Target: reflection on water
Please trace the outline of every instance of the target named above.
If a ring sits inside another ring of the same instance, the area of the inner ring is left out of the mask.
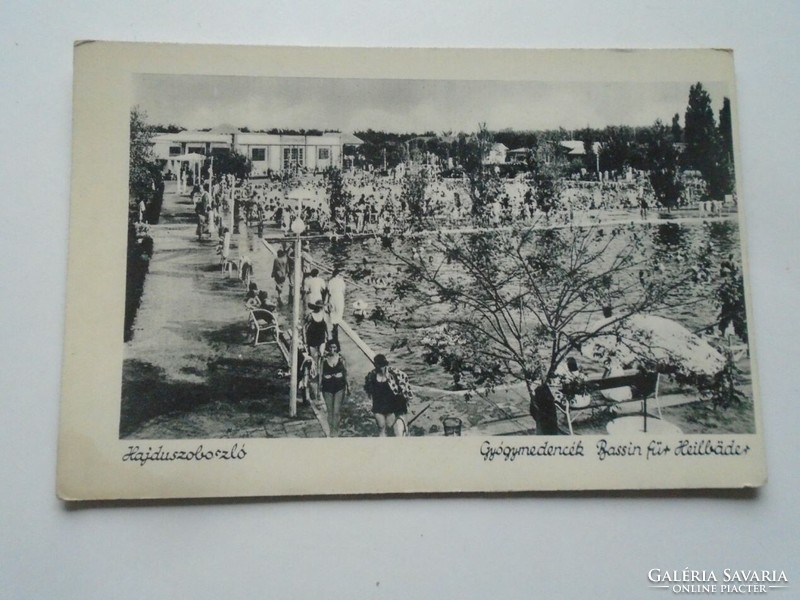
[[[740,256],[740,250],[738,232],[738,226],[732,222],[723,221],[721,222],[713,222],[708,224],[709,240],[718,253],[725,255],[733,253],[736,256]]]
[[[342,268],[348,280],[346,296],[347,308],[345,317],[374,351],[388,354],[395,364],[409,373],[416,385],[450,387],[453,378],[437,366],[428,364],[422,357],[422,349],[417,343],[417,332],[366,319],[356,324],[351,317],[353,301],[365,300],[370,309],[385,307],[403,308],[404,300],[396,298],[392,292],[393,284],[403,276],[403,263],[383,246],[379,238],[352,242],[315,240],[310,248],[312,254],[327,265]],[[690,269],[696,270],[699,275],[693,284],[677,291],[680,307],[670,314],[663,315],[678,321],[692,331],[698,331],[716,322],[719,310],[714,299],[721,264],[729,255],[740,256],[739,230],[735,221],[685,224],[674,222],[639,225],[620,234],[619,244],[633,243],[631,236],[637,236],[644,242],[645,251],[653,252],[658,259],[658,267],[666,277]],[[411,256],[412,252],[420,253],[431,261],[435,260],[428,242],[423,238],[395,240],[392,248],[401,256]],[[545,230],[538,238],[538,243],[555,243],[560,237],[558,230]],[[430,322],[436,315],[411,315],[421,323]],[[703,256],[702,264],[689,264],[692,255]],[[597,227],[597,240],[610,234]],[[375,284],[382,280],[389,282],[385,288]]]
[[[671,252],[675,250],[688,251],[690,241],[688,238],[686,227],[674,222],[670,222],[656,225],[653,237],[653,242],[657,249],[666,252]]]

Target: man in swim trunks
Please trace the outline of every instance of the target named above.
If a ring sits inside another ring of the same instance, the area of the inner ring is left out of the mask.
[[[318,269],[312,269],[305,283],[303,290],[306,295],[306,301],[309,305],[318,303],[322,304],[323,300],[323,291],[326,290],[326,281],[320,277]]]

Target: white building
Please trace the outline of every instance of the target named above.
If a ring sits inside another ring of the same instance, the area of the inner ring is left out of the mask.
[[[566,140],[559,143],[568,158],[572,158],[581,157],[585,157],[586,155],[585,145],[583,141],[577,140]],[[593,142],[592,145],[593,152],[596,156],[601,150],[601,144],[598,142]]]
[[[331,166],[342,167],[344,147],[348,145],[359,145],[364,142],[352,135],[339,133],[325,133],[321,135],[289,135],[233,132],[226,133],[183,131],[175,134],[161,134],[154,137],[154,152],[157,158],[169,161],[185,154],[202,154],[208,156],[233,149],[249,158],[252,163],[252,175],[257,176],[266,174],[269,170],[276,171],[296,167],[321,170]]]
[[[295,166],[321,170],[331,166],[341,167],[343,151],[342,133],[327,133],[320,136],[300,135],[280,135],[253,133],[241,133],[236,136],[236,150],[250,159],[253,166],[252,175],[264,175],[268,170],[277,171]]]
[[[186,154],[192,153],[210,156],[216,151],[230,151],[233,136],[228,134],[193,131],[182,131],[178,133],[159,134],[153,137],[155,158],[167,160]]]
[[[488,149],[488,155],[483,162],[486,164],[503,164],[507,162],[507,157],[508,147],[501,143],[495,143]]]

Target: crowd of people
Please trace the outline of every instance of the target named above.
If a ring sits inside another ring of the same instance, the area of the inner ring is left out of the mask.
[[[350,396],[351,389],[346,360],[340,353],[340,325],[344,320],[346,282],[341,271],[334,268],[327,281],[321,274],[319,269],[311,267],[303,260],[300,294],[304,315],[300,330],[299,387],[302,403],[321,397],[325,403],[330,437],[339,437],[341,408]],[[374,356],[374,367],[365,378],[364,389],[371,402],[371,407],[379,436],[406,436],[408,428],[404,415],[408,413],[408,403],[414,397],[407,375],[401,370],[389,367],[386,355]],[[274,297],[260,287],[246,270],[253,267],[246,256],[240,261],[239,274],[248,287],[243,301],[249,310],[267,311],[269,318],[277,322],[276,309],[284,304],[284,287],[288,279],[289,288],[286,300],[290,300],[294,290],[293,286],[294,256],[292,243],[276,250],[271,273],[276,292]],[[354,305],[354,313],[364,309]]]
[[[300,219],[306,232],[324,234],[332,239],[360,234],[384,237],[411,227],[455,227],[474,224],[471,187],[467,178],[446,178],[435,172],[426,173],[423,197],[410,198],[405,174],[350,171],[343,174],[338,202],[331,202],[330,180],[322,173],[288,173],[261,179],[238,180],[229,174],[210,186],[194,182],[191,192],[198,220],[197,236],[218,233],[224,261],[230,241],[229,223],[223,221],[223,215],[233,215],[233,228],[241,221],[258,230],[259,238],[266,227],[282,231],[288,237],[296,232],[295,223]],[[339,331],[345,312],[345,280],[342,273],[335,269],[326,281],[319,269],[302,261],[303,280],[299,291],[305,314],[300,334],[304,353],[301,365],[306,395],[322,396],[326,403],[331,436],[339,434],[339,415],[350,389],[346,362],[340,351]],[[654,204],[652,189],[640,179],[605,181],[558,180],[552,205],[543,206],[528,178],[498,179],[484,201],[481,225],[495,226],[528,221],[543,213],[562,212],[572,217],[574,211],[638,210],[641,218],[647,218],[648,208]],[[408,427],[403,417],[413,396],[406,374],[389,366],[385,355],[378,354],[363,387],[371,400],[379,435],[404,435]],[[273,299],[251,279],[246,269],[253,267],[245,257],[239,262],[239,275],[249,284],[245,302],[248,308],[274,311],[284,304],[284,293],[294,294],[294,245],[288,242],[277,249],[270,274],[277,291]],[[354,306],[354,313],[364,314],[365,307]]]
[[[232,205],[238,217],[255,228],[260,236],[266,228],[277,228],[288,234],[297,220],[301,220],[305,231],[333,237],[359,235],[383,235],[415,229],[457,228],[477,225],[490,227],[530,222],[544,215],[560,214],[571,221],[577,214],[595,211],[639,211],[640,218],[646,218],[648,208],[657,206],[654,193],[646,178],[638,176],[616,180],[585,181],[565,178],[556,182],[552,196],[545,201],[537,195],[534,182],[526,177],[494,179],[487,190],[472,189],[466,177],[444,177],[440,171],[426,171],[423,197],[411,198],[406,186],[409,172],[394,169],[382,174],[377,171],[352,170],[342,173],[342,188],[335,203],[331,198],[330,182],[323,172],[288,172],[264,178],[239,180],[230,175],[224,176],[210,188],[197,180],[193,182],[191,195],[197,206],[198,235],[221,228],[221,213]],[[701,212],[721,212],[721,202],[699,202]],[[693,187],[687,183],[684,203],[697,200]],[[478,215],[473,210],[473,196],[483,204]]]
[[[434,173],[427,175],[424,198],[411,200],[404,189],[403,180],[395,175],[380,175],[375,172],[361,171],[344,175],[342,199],[334,205],[324,174],[288,175],[284,177],[235,181],[227,177],[211,188],[195,185],[192,194],[198,208],[198,232],[205,227],[218,228],[221,212],[233,203],[239,217],[261,233],[268,227],[278,228],[288,235],[297,219],[302,220],[305,231],[334,237],[358,234],[383,234],[415,228],[449,228],[476,224],[469,181],[463,178],[453,179]],[[529,221],[551,211],[572,214],[577,211],[620,210],[641,207],[642,203],[653,205],[652,192],[639,183],[621,182],[588,182],[565,180],[558,182],[556,201],[545,205],[538,199],[530,180],[519,179],[499,180],[485,202],[477,225],[496,226]]]
[[[302,290],[303,304],[308,307],[303,323],[302,334],[303,345],[307,354],[300,369],[305,368],[309,394],[321,394],[326,404],[329,429],[331,437],[338,437],[341,406],[350,393],[346,361],[340,354],[339,327],[344,317],[346,284],[339,269],[333,270],[329,280],[322,278],[318,269],[312,268],[304,278]],[[389,368],[386,356],[378,353],[373,360],[374,368],[365,378],[364,389],[372,403],[372,410],[378,430],[378,435],[384,437],[389,430],[396,436],[407,435],[407,426],[404,416],[408,411],[408,402],[414,397],[407,376],[398,369]]]

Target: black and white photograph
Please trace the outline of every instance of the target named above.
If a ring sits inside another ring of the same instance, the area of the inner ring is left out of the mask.
[[[546,599],[795,598],[798,584],[800,514],[797,509],[798,339],[800,171],[797,167],[800,4],[787,0],[630,0],[541,2],[312,2],[306,1],[10,2],[0,4],[4,87],[0,93],[3,230],[2,384],[0,588],[3,598],[116,599]]]
[[[130,200],[120,437],[124,439],[647,434],[753,434],[755,423],[735,161],[733,88],[726,81],[582,82],[244,77],[136,74],[130,116]]]
[[[738,177],[737,106],[732,53],[724,50],[670,51],[534,51],[242,48],[89,43],[76,46],[74,167],[59,471],[60,496],[72,499],[575,489],[626,489],[760,486],[765,476],[757,376],[751,340],[747,258]],[[363,466],[389,460],[398,473]]]

